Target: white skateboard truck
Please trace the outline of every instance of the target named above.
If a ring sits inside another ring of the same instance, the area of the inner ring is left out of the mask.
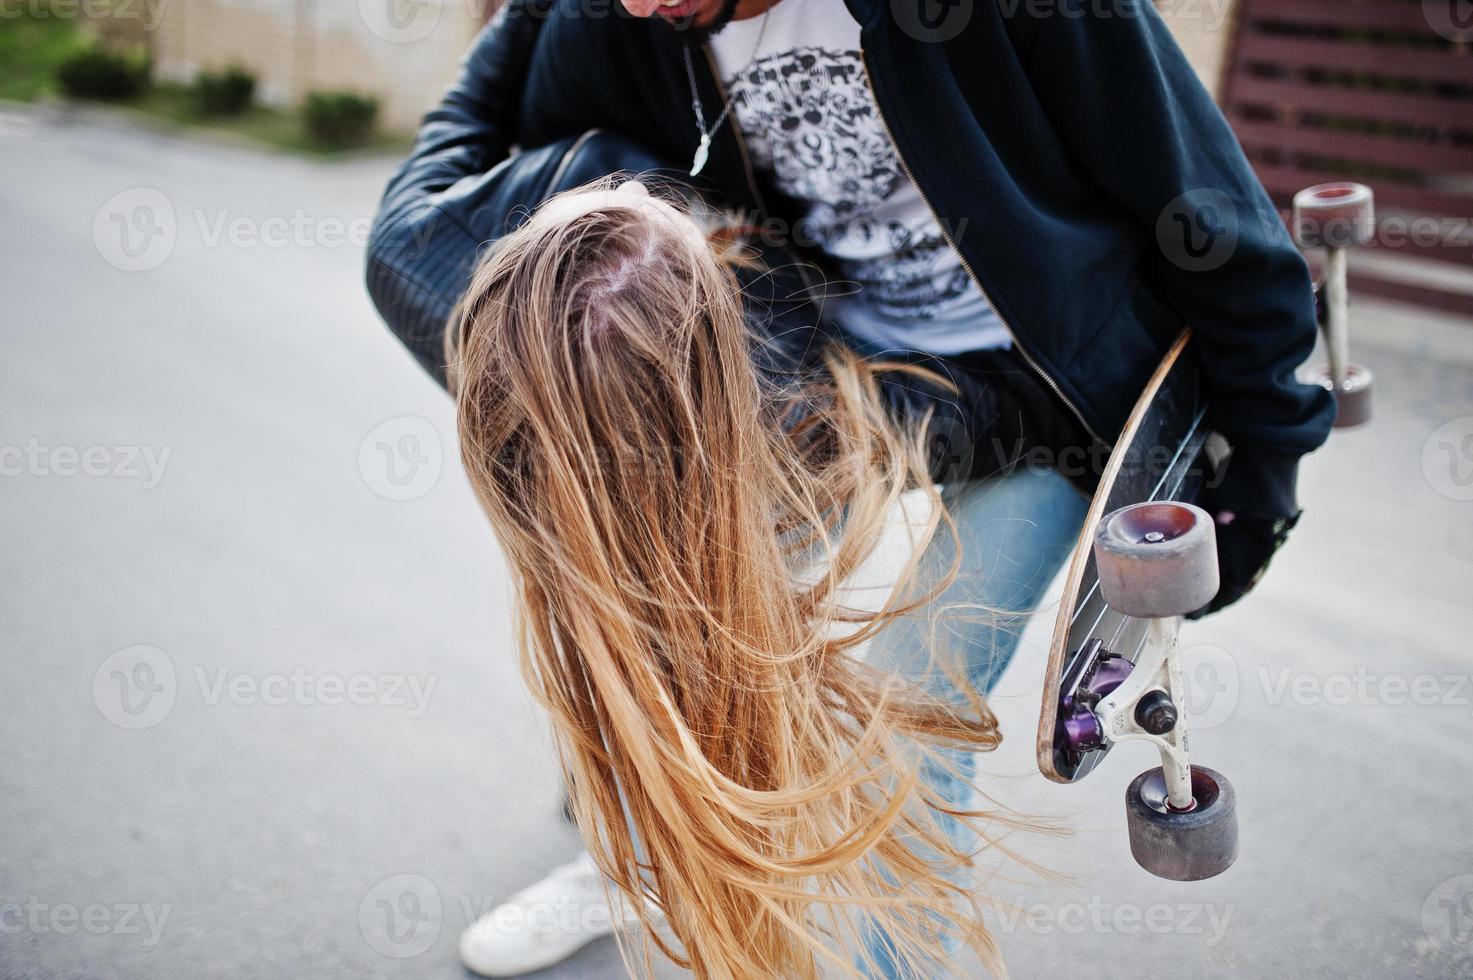
[[[1317,185],[1299,192],[1294,198],[1292,222],[1295,241],[1303,248],[1324,248],[1327,253],[1326,271],[1318,290],[1319,318],[1329,354],[1329,364],[1313,372],[1307,380],[1323,385],[1335,395],[1338,410],[1335,427],[1350,427],[1368,422],[1372,413],[1373,376],[1368,369],[1349,362],[1348,252],[1351,247],[1368,244],[1375,238],[1376,222],[1372,188],[1356,183],[1340,182]]]

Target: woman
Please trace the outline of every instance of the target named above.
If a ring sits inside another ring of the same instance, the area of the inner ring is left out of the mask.
[[[992,815],[971,812],[963,758],[998,744],[994,718],[922,623],[924,657],[899,671],[866,664],[855,652],[899,618],[923,611],[953,573],[917,574],[926,541],[949,522],[936,483],[979,476],[1009,461],[974,451],[984,434],[1003,447],[1065,433],[1062,418],[1019,407],[1048,400],[1002,350],[963,364],[902,351],[881,362],[826,321],[826,298],[792,257],[695,216],[695,201],[609,180],[557,194],[591,173],[652,168],[638,150],[605,133],[509,159],[467,192],[482,195],[480,235],[495,241],[449,320],[443,362],[434,356],[436,290],[374,276],[378,306],[427,366],[442,364],[456,401],[465,467],[509,557],[519,596],[519,638],[526,678],[551,715],[578,822],[597,865],[628,896],[657,948],[701,977],[807,977],[835,967],[873,975],[936,976],[936,960],[959,938],[995,967],[997,953],[966,875],[977,837],[962,828]],[[842,586],[872,556],[906,491],[929,498],[908,559],[887,599],[863,609]],[[467,266],[475,253],[437,244],[465,230],[437,225],[422,196],[399,211],[432,223],[413,232],[388,204],[381,222],[404,248],[437,248]],[[393,249],[378,241],[374,260],[391,263]]]
[[[837,587],[875,546],[892,503],[908,488],[927,486],[922,426],[897,426],[885,417],[871,366],[837,349],[825,353],[827,371],[781,383],[759,373],[737,281],[690,218],[634,183],[556,197],[498,245],[473,280],[454,333],[451,366],[466,470],[508,553],[517,580],[525,672],[553,719],[579,822],[598,863],[626,893],[650,895],[679,941],[670,952],[704,976],[808,976],[825,956],[824,926],[848,949],[860,947],[853,911],[868,912],[912,958],[928,952],[963,892],[942,873],[967,861],[944,837],[917,777],[918,758],[901,741],[992,747],[996,731],[984,709],[967,718],[953,706],[878,678],[848,653],[894,612],[832,640],[829,627],[847,614],[834,600]],[[815,552],[828,570],[810,587],[799,576]]]

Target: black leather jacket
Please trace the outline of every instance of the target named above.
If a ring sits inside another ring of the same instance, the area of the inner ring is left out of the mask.
[[[1149,373],[1181,326],[1191,324],[1210,387],[1214,426],[1234,443],[1240,513],[1292,514],[1297,460],[1326,439],[1335,410],[1328,391],[1296,382],[1293,371],[1312,349],[1316,327],[1309,273],[1227,125],[1148,0],[1060,0],[1043,5],[989,0],[947,6],[939,22],[930,0],[845,0],[860,27],[864,59],[877,103],[906,168],[1010,331],[1029,372],[1081,426],[1107,443],[1116,436]],[[369,286],[382,312],[424,364],[437,368],[434,337],[481,245],[496,237],[509,154],[519,147],[547,147],[599,127],[629,136],[660,160],[688,160],[694,143],[688,86],[677,40],[666,24],[626,17],[616,0],[510,0],[468,52],[460,79],[424,121],[414,153],[389,184],[370,249]],[[796,219],[795,210],[752,172],[734,123],[716,132],[702,190],[727,204],[779,221]],[[704,105],[725,101],[713,72],[697,58]]]

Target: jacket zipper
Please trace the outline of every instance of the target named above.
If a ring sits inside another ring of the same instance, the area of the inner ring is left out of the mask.
[[[867,51],[861,47],[861,59],[865,72],[865,81],[881,124],[895,151],[902,169],[931,213],[941,232],[986,303],[1011,338],[1015,347],[1027,363],[1073,414],[1092,438],[1107,446],[1113,446],[1110,441],[1102,439],[1089,424],[1079,410],[1069,399],[1058,384],[1038,363],[1020,341],[1012,326],[996,307],[987,291],[980,282],[963,252],[951,236],[946,224],[930,201],[921,185],[914,177],[898,142],[894,137],[872,81]]]
[[[596,127],[586,131],[580,136],[575,141],[563,155],[550,180],[547,185],[548,188],[556,187],[561,181],[569,167],[575,154],[581,149],[585,142],[593,136],[604,131],[600,128]]]

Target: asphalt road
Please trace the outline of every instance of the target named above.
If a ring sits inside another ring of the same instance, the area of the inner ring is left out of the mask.
[[[315,163],[148,134],[111,122],[0,108],[0,500],[5,558],[0,605],[0,978],[460,977],[455,938],[467,921],[578,848],[560,819],[545,727],[521,686],[511,644],[505,565],[457,466],[450,406],[379,325],[360,284],[361,241],[390,160]],[[1162,882],[1135,868],[1127,854],[1122,787],[1152,761],[1150,750],[1126,745],[1080,786],[1046,785],[1030,761],[1044,623],[1036,625],[995,700],[1009,741],[983,764],[984,784],[1001,802],[1072,826],[1067,839],[1014,839],[1013,846],[1071,879],[1053,884],[1004,864],[986,886],[1001,907],[994,919],[1014,976],[1387,978],[1473,976],[1473,652],[1473,324],[1398,306],[1358,303],[1358,353],[1380,376],[1380,416],[1369,429],[1341,434],[1303,470],[1304,523],[1252,603],[1187,629],[1196,706],[1195,758],[1231,776],[1241,797],[1242,859],[1223,877],[1194,885]],[[545,977],[622,977],[615,947],[602,941]]]

